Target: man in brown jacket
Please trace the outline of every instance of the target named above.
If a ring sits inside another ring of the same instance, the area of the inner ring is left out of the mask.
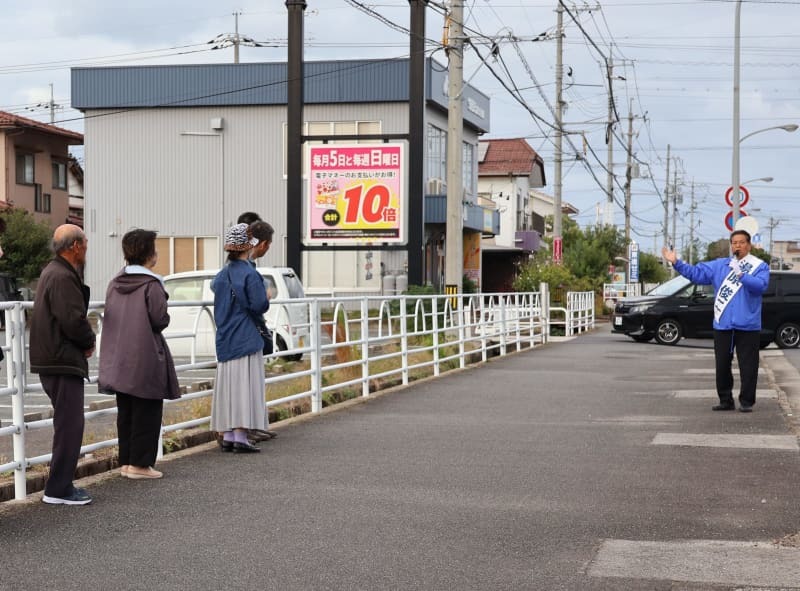
[[[50,472],[45,488],[43,502],[52,504],[85,505],[93,500],[84,489],[76,488],[72,482],[80,453],[84,426],[84,379],[88,379],[88,358],[94,353],[95,335],[87,319],[89,289],[83,282],[80,273],[86,261],[87,239],[80,227],[70,224],[65,224],[56,228],[51,245],[56,255],[43,270],[37,287],[30,331],[30,360],[31,372],[39,374],[42,385],[54,408],[53,421],[54,431]]]

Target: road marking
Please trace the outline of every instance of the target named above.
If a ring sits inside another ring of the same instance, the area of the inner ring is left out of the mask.
[[[593,577],[647,579],[716,584],[785,587],[795,588],[800,580],[800,549],[778,546],[768,542],[758,542],[695,540],[665,542],[618,540],[604,540],[587,573]]]
[[[617,417],[592,419],[592,422],[599,423],[624,424],[632,424],[636,425],[649,424],[674,423],[684,421],[683,417],[675,416],[661,416],[639,415],[630,415]]]
[[[717,395],[716,390],[703,389],[699,390],[676,390],[672,392],[672,395],[677,398],[707,398],[717,400],[718,396]],[[763,390],[758,390],[757,393],[756,399],[773,399],[777,398],[777,391],[773,389],[767,389]]]
[[[767,449],[800,451],[796,436],[786,435],[741,434],[697,434],[675,433],[657,433],[651,443],[655,445],[690,446],[695,447],[711,447],[749,449]]]

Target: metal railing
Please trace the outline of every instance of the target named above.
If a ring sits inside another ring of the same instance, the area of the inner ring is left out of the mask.
[[[385,384],[408,384],[415,374],[437,376],[441,373],[495,355],[504,355],[547,342],[551,323],[547,285],[540,292],[461,295],[406,296],[320,297],[291,300],[291,305],[307,308],[308,325],[301,327],[308,336],[294,347],[268,356],[265,389],[275,397],[265,402],[266,409],[304,402],[311,413],[321,412],[326,397],[336,394],[363,396]],[[50,462],[50,454],[27,457],[25,435],[33,430],[53,427],[52,418],[26,419],[26,396],[44,391],[28,373],[26,323],[26,312],[33,307],[31,302],[7,302],[0,305],[6,319],[5,366],[7,379],[0,391],[0,401],[10,397],[12,409],[11,425],[0,428],[0,437],[11,436],[13,446],[13,460],[0,464],[0,473],[14,471],[15,499],[26,497],[26,471],[33,466]],[[573,334],[588,329],[594,323],[593,295],[572,293],[568,295],[567,332]],[[197,339],[201,316],[213,309],[212,302],[170,302],[171,315],[182,307],[193,307],[197,314],[192,330],[164,331],[168,340]],[[163,435],[209,423],[209,416],[194,416],[161,426]],[[192,345],[190,363],[175,366],[180,376],[189,371],[216,368],[215,358],[198,359]],[[98,326],[98,352],[102,351],[103,302],[91,302],[90,311]],[[213,388],[184,394],[178,401],[165,401],[167,406],[213,395]],[[109,439],[82,446],[81,454],[117,445],[117,439]],[[87,423],[94,418],[116,414],[116,407],[85,412]],[[279,364],[282,371],[277,371],[277,359],[304,357],[308,363]],[[92,371],[89,383],[97,384],[96,371]]]

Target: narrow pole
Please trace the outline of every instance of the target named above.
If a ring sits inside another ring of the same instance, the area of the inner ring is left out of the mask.
[[[559,1],[557,8],[557,22],[556,35],[557,39],[556,74],[555,135],[554,141],[555,145],[554,162],[554,212],[552,258],[553,262],[557,264],[561,264],[563,251],[562,238],[562,162],[563,158],[562,147],[563,136],[562,123],[562,115],[563,101],[562,96],[563,74],[563,7]]]
[[[695,199],[695,184],[693,178],[691,186],[691,198],[690,221],[689,243],[688,262],[693,265],[694,262],[694,216],[696,204]]]
[[[287,152],[286,265],[295,270],[299,277],[303,276],[301,251],[303,198],[302,171],[304,78],[303,55],[303,41],[304,11],[307,5],[305,0],[286,0],[285,4],[288,12],[287,107]]]
[[[607,156],[607,175],[606,192],[607,198],[604,210],[604,225],[613,225],[613,207],[614,195],[613,182],[614,178],[613,167],[613,132],[614,118],[611,88],[610,84],[613,84],[613,65],[612,58],[610,55],[606,62],[607,74],[609,82],[608,105],[608,116],[606,132]]]
[[[50,118],[50,124],[54,124],[55,119],[54,110],[55,112],[54,92],[54,88],[53,83],[49,83],[50,91],[50,100],[49,104]]]
[[[448,52],[449,63],[447,161],[447,201],[446,234],[445,289],[446,294],[456,294],[461,291],[463,259],[463,227],[462,220],[463,212],[462,144],[463,126],[462,92],[463,80],[463,0],[453,0],[451,4]]]
[[[234,47],[234,63],[239,64],[239,48],[240,42],[238,24],[238,20],[239,12],[234,12],[233,14],[235,18],[235,24]]]
[[[666,179],[664,191],[664,222],[663,226],[664,246],[671,248],[671,243],[669,237],[669,185],[670,163],[670,150],[671,146],[668,144],[667,148],[666,169]],[[665,259],[662,259],[664,266],[667,264]]]
[[[677,223],[678,201],[679,197],[677,179],[677,165],[676,165],[673,172],[672,197],[672,203],[673,207],[672,212],[672,227],[671,238],[674,243],[674,247],[677,248]]]
[[[631,221],[631,195],[632,173],[632,158],[633,118],[632,110],[633,104],[633,98],[630,102],[628,121],[627,155],[626,168],[625,201],[625,242],[626,246],[630,243]]]
[[[424,156],[422,148],[425,140],[424,113],[425,39],[425,13],[428,0],[409,0],[410,8],[410,32],[409,89],[409,129],[408,172],[409,194],[407,223],[408,233],[408,280],[410,285],[423,285],[426,279],[423,275],[423,263],[425,256],[423,249],[424,225]]]
[[[740,86],[740,28],[742,0],[737,0],[735,16],[734,51],[734,75],[733,98],[733,137],[732,144],[733,152],[732,171],[731,228],[735,230],[739,218],[740,206]]]

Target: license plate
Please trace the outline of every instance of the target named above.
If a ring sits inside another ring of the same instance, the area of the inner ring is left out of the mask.
[[[615,317],[614,322],[615,326],[621,326],[623,321],[622,317]]]

